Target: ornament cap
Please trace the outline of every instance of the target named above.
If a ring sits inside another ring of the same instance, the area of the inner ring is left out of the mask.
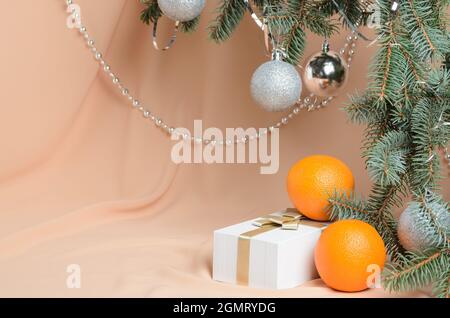
[[[325,39],[322,46],[322,52],[326,54],[327,53],[330,51],[330,45],[328,39]]]
[[[391,7],[390,9],[392,13],[397,13],[397,12],[399,8],[399,1],[392,1]]]
[[[276,48],[274,48],[272,52],[272,60],[281,61],[283,61],[287,56],[286,51],[285,53],[284,49]]]

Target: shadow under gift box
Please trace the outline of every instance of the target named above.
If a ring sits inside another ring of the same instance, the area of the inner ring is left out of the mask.
[[[254,288],[284,289],[295,287],[307,281],[317,278],[318,276],[314,263],[314,250],[317,242],[323,230],[327,227],[329,223],[319,222],[301,218],[300,214],[294,209],[288,209],[284,211],[276,212],[262,218],[255,219],[217,230],[214,233],[213,270],[213,280],[248,286]],[[293,222],[289,220],[289,224],[296,223],[294,227],[269,222],[261,226],[259,221],[272,218],[277,219],[298,218]]]

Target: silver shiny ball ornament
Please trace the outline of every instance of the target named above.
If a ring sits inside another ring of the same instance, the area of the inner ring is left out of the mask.
[[[302,90],[302,83],[300,75],[294,66],[286,62],[276,59],[260,65],[252,76],[250,88],[251,88],[251,94],[256,103],[260,105],[265,110],[274,112],[286,110],[295,104],[300,98]]]
[[[200,15],[205,5],[205,0],[157,0],[159,7],[164,15],[175,21],[185,22],[192,20]]]
[[[339,91],[345,87],[348,77],[348,68],[342,57],[336,52],[324,50],[324,51],[313,55],[308,61],[305,68],[303,81],[308,90],[315,95],[322,97],[329,97],[338,95]]]
[[[427,249],[435,247],[427,231],[427,229],[418,225],[419,222],[418,217],[414,210],[417,210],[417,203],[412,203],[400,216],[398,224],[397,232],[401,245],[407,250],[413,252],[422,252]],[[435,220],[445,228],[448,234],[450,230],[450,213],[444,210],[443,213],[434,215]]]

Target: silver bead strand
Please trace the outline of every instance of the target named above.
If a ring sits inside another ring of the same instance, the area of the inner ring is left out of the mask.
[[[156,127],[176,139],[189,140],[196,144],[211,144],[214,146],[229,146],[235,144],[245,144],[250,141],[260,139],[262,136],[270,134],[276,128],[280,128],[289,124],[290,120],[299,114],[301,110],[305,108],[307,112],[320,109],[328,105],[336,97],[329,97],[321,100],[316,96],[312,94],[300,100],[294,105],[289,113],[278,121],[253,135],[247,137],[237,138],[233,140],[228,139],[220,140],[205,139],[201,137],[190,136],[186,134],[180,134],[175,132],[175,128],[167,124],[160,118],[156,116],[149,110],[143,106],[139,100],[130,93],[129,89],[125,87],[117,76],[112,70],[111,66],[107,63],[102,54],[95,45],[94,39],[90,37],[85,26],[81,25],[79,28],[79,32],[83,37],[94,58],[99,64],[104,72],[111,80],[114,86],[118,88],[120,92],[131,104],[133,108],[141,112],[144,118],[152,121]],[[349,68],[355,51],[356,45],[355,43],[358,39],[356,32],[352,30],[352,34],[346,37],[346,42],[343,48],[339,51],[343,56],[346,52],[348,56],[347,61]],[[64,0],[68,7],[76,3],[72,0]],[[450,157],[446,151],[446,159],[450,161]]]

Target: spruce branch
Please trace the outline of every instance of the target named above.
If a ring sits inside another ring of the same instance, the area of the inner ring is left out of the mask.
[[[180,29],[182,32],[189,33],[194,32],[197,28],[199,24],[200,20],[200,17],[197,17],[192,20],[180,23]]]
[[[228,39],[229,39],[233,32],[236,28],[242,19],[246,11],[246,7],[243,0],[223,0],[222,3],[217,10],[218,15],[216,19],[209,27],[209,34],[211,39],[218,43],[223,42]]]
[[[407,189],[405,183],[405,176],[403,176],[399,184],[399,185],[384,186],[375,183],[367,201],[367,208],[370,214],[370,218],[369,223],[373,225],[378,231],[384,240],[388,254],[390,255],[392,259],[397,259],[400,255],[404,253],[404,249],[401,245],[399,241],[396,228],[397,228],[397,223],[391,212],[393,207],[401,207],[403,199],[407,194]]]
[[[448,258],[448,224],[437,217],[448,214],[448,204],[430,190],[437,189],[440,176],[438,148],[446,146],[450,138],[450,129],[447,124],[450,119],[450,76],[445,60],[442,67],[432,68],[431,58],[438,60],[449,54],[449,39],[445,11],[449,4],[449,0],[409,0],[403,1],[397,14],[390,13],[391,0],[379,0],[381,12],[381,26],[378,33],[380,47],[372,64],[369,88],[362,96],[355,97],[346,109],[352,121],[367,124],[363,152],[367,167],[374,183],[371,193],[366,201],[351,198],[343,203],[341,198],[331,200],[332,215],[347,218],[363,218],[377,229],[384,241],[392,262],[388,267],[385,284],[389,290],[413,290],[430,282],[436,283],[436,295],[447,297],[449,281]],[[420,229],[437,249],[431,255],[428,250],[420,254],[407,253],[398,241],[396,221],[392,214],[393,207],[401,207],[408,192],[412,192],[414,200],[409,207],[415,215]],[[362,207],[366,210],[364,214],[358,213],[356,207]]]
[[[158,21],[158,20],[162,15],[162,13],[160,9],[156,0],[141,0],[141,2],[145,7],[141,12],[140,19],[141,17],[141,21],[148,25],[151,23],[154,23]]]
[[[329,211],[330,219],[334,220],[351,219],[358,219],[364,221],[368,221],[368,215],[364,200],[357,198],[353,195],[348,195],[336,192],[329,199],[330,206]]]
[[[367,158],[369,152],[371,148],[375,146],[378,141],[391,129],[391,120],[392,114],[388,110],[392,105],[376,97],[376,100],[371,104],[367,106],[375,115],[373,115],[377,120],[373,122],[369,122],[365,131],[365,139],[363,143],[363,157]]]
[[[446,272],[442,272],[440,276],[436,281],[435,285],[433,289],[433,295],[434,295],[439,298],[450,298],[450,269]]]
[[[389,131],[368,151],[367,158],[367,168],[373,180],[381,186],[396,186],[400,184],[402,177],[407,172],[407,162],[406,158],[408,154],[407,148],[409,145],[409,140],[407,132],[397,131]]]
[[[377,53],[375,58],[375,62],[372,64],[370,77],[372,81],[370,85],[371,94],[378,96],[380,101],[391,102],[395,99],[395,95],[396,90],[392,86],[396,81],[396,80],[392,71],[396,66],[401,65],[404,61],[402,54],[395,40],[394,31],[394,21],[388,21],[386,25],[380,29],[380,33],[383,37],[380,38],[380,43],[382,46]]]
[[[450,212],[448,203],[444,202],[442,198],[429,190],[425,190],[424,193],[414,195],[415,201],[410,203],[409,208],[413,210],[416,214],[418,223],[416,225],[424,230],[427,235],[426,239],[433,245],[438,247],[445,248],[449,246],[450,229],[450,225],[445,217]]]
[[[447,53],[449,49],[448,37],[445,34],[434,21],[435,15],[433,11],[433,2],[428,0],[407,0],[403,3],[407,6],[402,11],[402,17],[404,21],[404,24],[410,35],[417,54],[422,60],[427,60],[436,55],[440,55],[441,57]]]
[[[414,152],[411,162],[410,177],[411,186],[414,191],[419,192],[424,188],[428,188],[435,189],[440,178],[439,169],[440,166],[439,157],[436,151],[436,133],[438,132],[435,127],[437,127],[441,113],[440,104],[433,102],[426,98],[421,98],[416,104],[411,116],[412,141]]]
[[[285,38],[283,42],[282,46],[285,50],[287,57],[286,61],[290,63],[295,65],[299,63],[302,57],[305,48],[306,38],[306,34],[298,24],[294,24]]]
[[[378,219],[380,218],[368,222],[375,227],[380,234],[385,244],[386,250],[391,260],[398,262],[399,258],[405,253],[405,249],[401,245],[397,233],[397,222],[391,213],[385,215],[382,219]]]
[[[412,17],[415,21],[417,26],[414,29],[414,31],[420,30],[428,45],[430,52],[428,55],[430,55],[434,53],[436,49],[435,48],[435,47],[431,41],[430,36],[427,31],[425,26],[416,10],[415,3],[411,0],[407,0],[408,5],[409,3],[409,8],[411,11],[411,15]],[[422,10],[424,9],[423,7]],[[428,13],[430,12],[429,10]]]
[[[351,122],[358,124],[373,124],[379,122],[380,119],[379,112],[375,111],[374,106],[375,105],[374,101],[375,97],[368,94],[365,94],[361,96],[359,95],[350,96],[351,102],[348,106],[347,105],[344,109],[348,115]]]
[[[409,67],[409,70],[413,73],[414,79],[418,82],[423,80],[423,72],[421,68],[420,64],[414,61],[414,56],[409,52],[411,52],[411,48],[405,49],[408,47],[409,43],[408,44],[406,40],[402,40],[405,42],[400,46],[400,50],[404,58],[407,62]]]
[[[389,264],[386,267],[383,274],[383,287],[389,291],[411,291],[419,289],[439,280],[449,280],[448,274],[450,266],[449,249],[443,250],[431,251],[421,254],[417,254],[409,252],[403,257],[400,262]],[[448,284],[446,285],[447,289],[444,293],[448,295]]]
[[[296,6],[291,3],[291,10],[297,14],[300,24],[303,29],[308,29],[312,32],[316,34],[320,35],[324,37],[331,37],[334,33],[338,31],[339,27],[337,23],[333,19],[329,19],[329,15],[314,4],[304,0],[300,0]]]
[[[368,16],[367,12],[368,7],[374,2],[372,1],[366,1],[363,3],[359,1],[349,0],[335,0],[334,2],[329,0],[320,0],[318,1],[311,1],[315,8],[321,11],[328,16],[332,16],[338,14],[342,24],[346,27],[350,27],[347,21],[350,21],[352,25],[362,25],[366,24]],[[339,12],[344,12],[347,18],[346,20]],[[335,2],[338,6],[336,8]]]
[[[375,183],[372,189],[372,191],[368,199],[368,207],[373,214],[376,219],[382,220],[385,216],[390,214],[391,209],[395,206],[400,208],[402,205],[402,198],[406,196],[407,194],[405,183],[405,176],[403,176],[398,185],[394,186],[384,186],[380,184]]]

